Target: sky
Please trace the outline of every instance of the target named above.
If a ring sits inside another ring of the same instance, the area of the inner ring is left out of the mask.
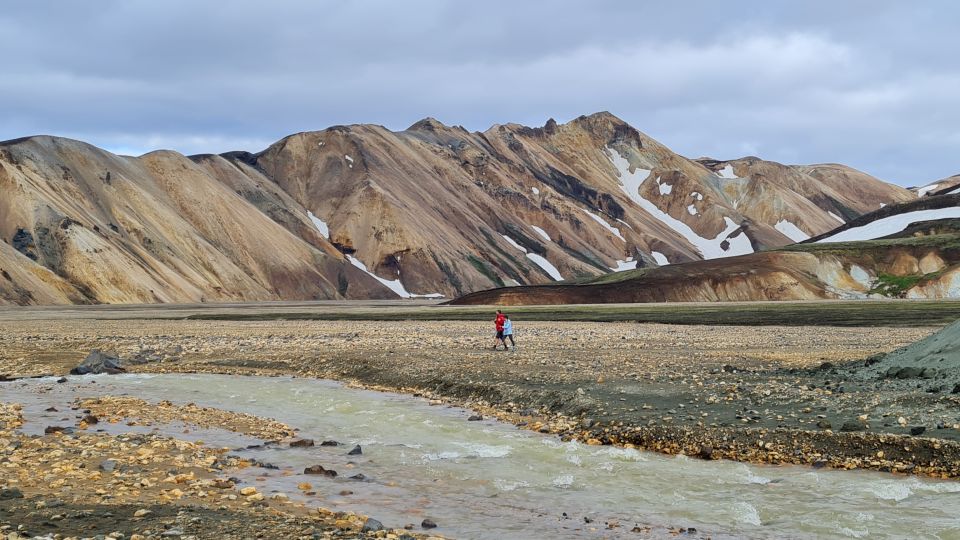
[[[43,133],[80,139],[115,152],[135,155],[162,148],[189,154],[238,150],[259,151],[286,135],[340,124],[376,123],[399,131],[427,116],[476,131],[509,121],[537,127],[551,117],[561,122],[606,109],[684,156],[729,159],[750,155],[790,164],[834,162],[850,165],[887,181],[912,186],[960,173],[960,57],[955,36],[960,4],[952,1],[714,1],[642,2],[587,0],[453,2],[441,0],[288,1],[108,0],[81,2],[37,0],[8,3],[0,13],[0,50],[5,51],[0,79],[0,140]]]

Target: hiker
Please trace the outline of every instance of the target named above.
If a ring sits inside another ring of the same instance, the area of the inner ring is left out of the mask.
[[[505,315],[503,314],[501,310],[497,310],[497,314],[494,322],[496,331],[495,339],[495,343],[493,349],[497,351],[498,344],[503,343],[505,351],[507,348],[504,338],[504,323],[506,319]]]
[[[513,327],[509,315],[504,315],[504,319],[503,333],[504,337],[503,341],[505,350],[507,350],[506,339],[509,338],[511,344],[511,348],[514,352],[516,349],[516,345],[513,336]]]

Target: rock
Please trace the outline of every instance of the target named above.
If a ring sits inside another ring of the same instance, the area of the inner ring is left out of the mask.
[[[64,377],[60,377],[56,382],[61,384],[67,382],[67,379]]]
[[[424,529],[432,529],[437,527],[438,526],[436,522],[428,518],[422,521],[421,526]]]
[[[813,468],[817,469],[826,467],[828,465],[828,461],[826,460],[821,459],[816,461],[812,464]]]
[[[840,428],[840,432],[855,432],[864,430],[864,425],[859,422],[855,421],[845,421]]]
[[[823,420],[818,421],[816,425],[820,428],[823,429],[832,429],[832,425],[830,421],[825,419],[821,419]],[[841,430],[843,430],[842,427]]]
[[[960,384],[956,384],[953,389],[952,388],[951,394],[960,394]]]
[[[346,454],[348,455],[362,455],[362,449],[360,445],[357,445]]]
[[[914,436],[918,436],[923,434],[926,430],[926,427],[922,426],[915,426],[910,428],[910,435]]]
[[[145,509],[140,509],[135,512],[134,513],[134,518],[139,518],[146,517],[154,513],[152,511]]]
[[[74,375],[97,374],[116,374],[126,372],[126,369],[122,367],[120,358],[103,353],[99,350],[95,349],[76,367],[69,372]]]
[[[323,447],[332,447],[339,446],[342,444],[337,441],[331,440],[326,440],[321,442],[320,446]]]
[[[244,496],[250,496],[257,493],[257,492],[256,488],[252,486],[247,486],[249,487],[245,487],[240,490],[240,494]]]
[[[5,500],[18,499],[25,498],[21,490],[17,488],[9,488],[0,490],[0,500]]]
[[[367,478],[364,474],[360,473],[354,475],[349,477],[350,479],[360,481],[365,481]]]
[[[88,425],[97,424],[99,421],[97,417],[91,414],[89,414],[84,416],[81,420],[81,422],[88,424]]]
[[[333,470],[329,470],[320,465],[315,465],[304,468],[304,474],[315,475],[321,475],[326,476],[332,478],[337,476],[337,472]]]
[[[467,420],[472,422],[475,421],[482,421],[484,416],[480,415],[470,415]]]
[[[115,460],[105,460],[100,463],[98,467],[101,471],[108,472],[112,472],[116,469],[117,463]]]
[[[172,528],[160,534],[161,537],[166,537],[183,536],[184,534],[183,530],[174,528]]]
[[[44,434],[49,434],[61,432],[64,432],[67,428],[60,426],[47,426],[44,430]]]
[[[377,520],[372,518],[368,518],[362,527],[361,532],[375,532],[383,530],[384,528],[383,524]]]
[[[298,439],[290,442],[289,447],[313,447],[315,442],[311,439]]]
[[[714,452],[713,447],[708,445],[702,446],[697,454],[697,458],[698,457],[705,460],[711,460]]]

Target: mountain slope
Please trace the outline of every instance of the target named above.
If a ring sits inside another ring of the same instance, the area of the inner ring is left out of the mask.
[[[838,230],[802,243],[744,256],[620,272],[595,278],[547,286],[503,288],[469,294],[455,300],[455,304],[527,305],[544,304],[688,301],[799,300],[840,298],[893,297],[916,298],[960,298],[960,194],[919,200],[887,207],[857,219]],[[847,230],[857,234],[848,241],[844,238]]]
[[[331,247],[321,250],[289,232],[186,157],[172,152],[155,152],[135,159],[117,156],[76,141],[46,137],[36,137],[4,144],[0,149],[0,233],[18,253],[2,252],[2,267],[12,278],[0,280],[1,294],[9,299],[15,290],[22,303],[97,302],[112,303],[171,302],[297,298],[389,297],[373,279],[352,267]]]
[[[161,150],[136,158],[117,156],[77,141],[39,136],[0,144],[0,235],[11,249],[0,250],[0,265],[12,278],[0,280],[0,301],[20,303],[102,302],[159,302],[335,298],[378,298],[425,295],[452,296],[503,285],[546,284],[561,279],[586,279],[618,270],[746,254],[815,236],[880,205],[915,199],[915,194],[839,165],[787,166],[752,158],[724,162],[686,159],[607,112],[559,124],[551,120],[538,129],[508,123],[475,133],[427,118],[398,133],[376,125],[339,126],[288,136],[256,155],[244,152],[189,157]]]

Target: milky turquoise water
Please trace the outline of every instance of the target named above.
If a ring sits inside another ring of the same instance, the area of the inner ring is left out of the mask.
[[[73,378],[64,385],[47,380],[0,384],[2,399],[27,404],[27,430],[41,431],[45,425],[64,422],[66,406],[77,396],[126,393],[149,400],[167,399],[273,417],[301,429],[302,437],[342,442],[343,447],[269,448],[234,452],[276,465],[279,470],[246,469],[240,478],[269,494],[275,490],[311,504],[372,515],[391,528],[431,518],[441,526],[435,531],[452,537],[489,539],[568,538],[641,538],[666,535],[666,527],[695,527],[700,534],[720,538],[960,538],[960,482],[931,480],[862,471],[834,471],[792,466],[757,466],[725,461],[704,461],[617,448],[588,446],[526,431],[493,421],[467,422],[468,412],[457,408],[435,407],[418,398],[346,388],[338,383],[306,379],[184,375],[129,375]],[[178,437],[201,438],[207,443],[239,448],[258,442],[219,430],[192,430],[186,435],[180,425],[162,430]],[[316,464],[339,471],[336,479],[301,475],[303,467]],[[304,497],[296,486],[303,481],[312,483],[317,495]],[[110,425],[110,431],[143,431],[151,428]],[[649,535],[629,532],[635,524],[654,527]],[[345,455],[357,443],[364,449],[361,456]],[[52,404],[58,405],[59,413],[42,412]],[[359,473],[368,479],[361,481],[348,478]],[[608,521],[619,525],[608,530]]]

